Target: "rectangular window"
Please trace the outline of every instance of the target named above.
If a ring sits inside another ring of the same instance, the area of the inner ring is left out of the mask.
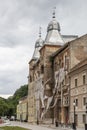
[[[83,122],[85,125],[86,121],[86,116],[87,115],[83,114]]]
[[[41,74],[45,73],[44,72],[44,66],[42,64],[41,69]]]
[[[67,69],[67,56],[65,54],[64,61],[64,65],[66,71]]]
[[[86,105],[86,97],[83,97],[83,105]]]
[[[77,87],[77,77],[75,80],[75,87]]]
[[[83,84],[87,83],[86,82],[86,77],[87,76],[83,75]]]
[[[76,99],[76,106],[78,106],[78,99]]]

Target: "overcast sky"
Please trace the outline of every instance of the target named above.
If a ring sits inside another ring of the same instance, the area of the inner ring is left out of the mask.
[[[28,72],[28,63],[31,58],[33,54],[35,42],[38,38],[39,26],[43,27],[42,28],[42,38],[44,39],[46,35],[47,31],[47,26],[50,21],[51,21],[53,8],[54,7],[56,6],[56,18],[59,23],[60,23],[61,29],[61,33],[64,34],[68,34],[79,35],[79,36],[83,35],[87,33],[87,0],[0,0],[0,95],[4,95],[4,97],[14,94],[15,90],[19,88],[20,86],[28,83],[28,78],[27,80]]]

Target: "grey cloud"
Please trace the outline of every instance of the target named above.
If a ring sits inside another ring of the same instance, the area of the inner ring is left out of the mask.
[[[14,73],[12,72],[7,71],[9,72],[5,71],[7,72],[3,72],[2,76],[0,76],[0,94],[4,94],[2,93],[7,94],[11,94],[15,93],[13,92],[17,90],[16,89],[20,87],[22,85],[27,83],[28,81],[27,76],[28,72],[27,74],[27,68],[25,67],[26,68],[21,71],[15,72]]]
[[[61,33],[64,34],[73,34],[82,35],[86,33],[87,33],[86,25],[87,21],[87,1],[85,0],[72,0],[74,1],[68,0],[31,0],[4,0],[0,0],[0,52],[2,51],[2,53],[0,53],[0,63],[2,70],[0,68],[0,93],[4,94],[5,93],[10,94],[14,92],[21,85],[27,82],[28,68],[28,63],[32,56],[34,49],[35,42],[38,38],[38,34],[39,26],[42,26],[42,38],[44,39],[46,35],[47,31],[47,27],[48,23],[52,20],[52,15],[53,7],[56,6],[56,18],[60,24],[61,28]],[[12,49],[12,51],[8,49],[8,48]],[[19,68],[21,65],[21,69]]]
[[[11,46],[16,46],[19,44],[28,44],[32,39],[33,35],[35,35],[37,28],[34,27],[42,25],[44,29],[43,31],[44,35],[46,32],[46,28],[48,23],[52,18],[52,9],[55,5],[56,7],[56,16],[61,25],[66,25],[64,29],[63,27],[63,32],[74,33],[73,27],[71,25],[71,30],[70,31],[68,25],[70,24],[72,25],[73,23],[77,28],[78,26],[78,22],[80,27],[84,22],[85,15],[87,14],[85,10],[86,10],[87,4],[86,0],[76,0],[78,1],[72,0],[74,1],[66,0],[50,0],[38,0],[40,1],[34,0],[31,1],[27,0],[13,0],[15,1],[10,0],[6,1],[7,0],[3,0],[3,2],[0,1],[1,5],[0,12],[0,20],[1,18],[0,25],[0,30],[1,28],[0,37],[0,44]],[[21,23],[21,26],[25,27],[29,30],[32,26],[31,32],[28,33],[25,29],[25,32],[21,31],[19,27],[20,25]],[[77,32],[78,33],[79,33],[78,29]],[[67,25],[67,29],[66,27]]]

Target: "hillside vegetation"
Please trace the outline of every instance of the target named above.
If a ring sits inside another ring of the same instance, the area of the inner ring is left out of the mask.
[[[0,116],[11,116],[16,114],[16,107],[19,101],[19,99],[25,96],[27,96],[28,92],[28,85],[24,85],[22,86],[18,89],[16,91],[13,96],[12,96],[7,99],[1,98],[0,96]]]

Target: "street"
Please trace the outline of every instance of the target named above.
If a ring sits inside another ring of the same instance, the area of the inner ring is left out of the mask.
[[[38,125],[34,124],[30,124],[26,122],[25,122],[11,121],[7,123],[1,125],[0,123],[0,126],[10,125],[8,126],[17,126],[25,128],[32,130],[74,130],[72,128],[62,127],[55,127],[55,126],[51,124],[52,125],[44,125],[42,124]],[[77,128],[77,130],[85,130],[85,128]]]
[[[12,121],[10,125],[11,126],[18,126],[26,128],[29,128],[31,130],[53,130],[53,127],[52,129],[50,128],[45,127],[47,126],[38,125],[34,124],[36,125],[32,125],[24,122],[19,122],[15,121],[17,122]]]
[[[44,125],[42,124],[38,125],[34,124],[30,124],[26,122],[10,121],[9,122],[2,124],[0,124],[0,126],[17,126],[26,128],[32,130],[51,130],[55,129],[60,130],[73,130],[71,129],[58,127],[53,126],[55,125]]]

